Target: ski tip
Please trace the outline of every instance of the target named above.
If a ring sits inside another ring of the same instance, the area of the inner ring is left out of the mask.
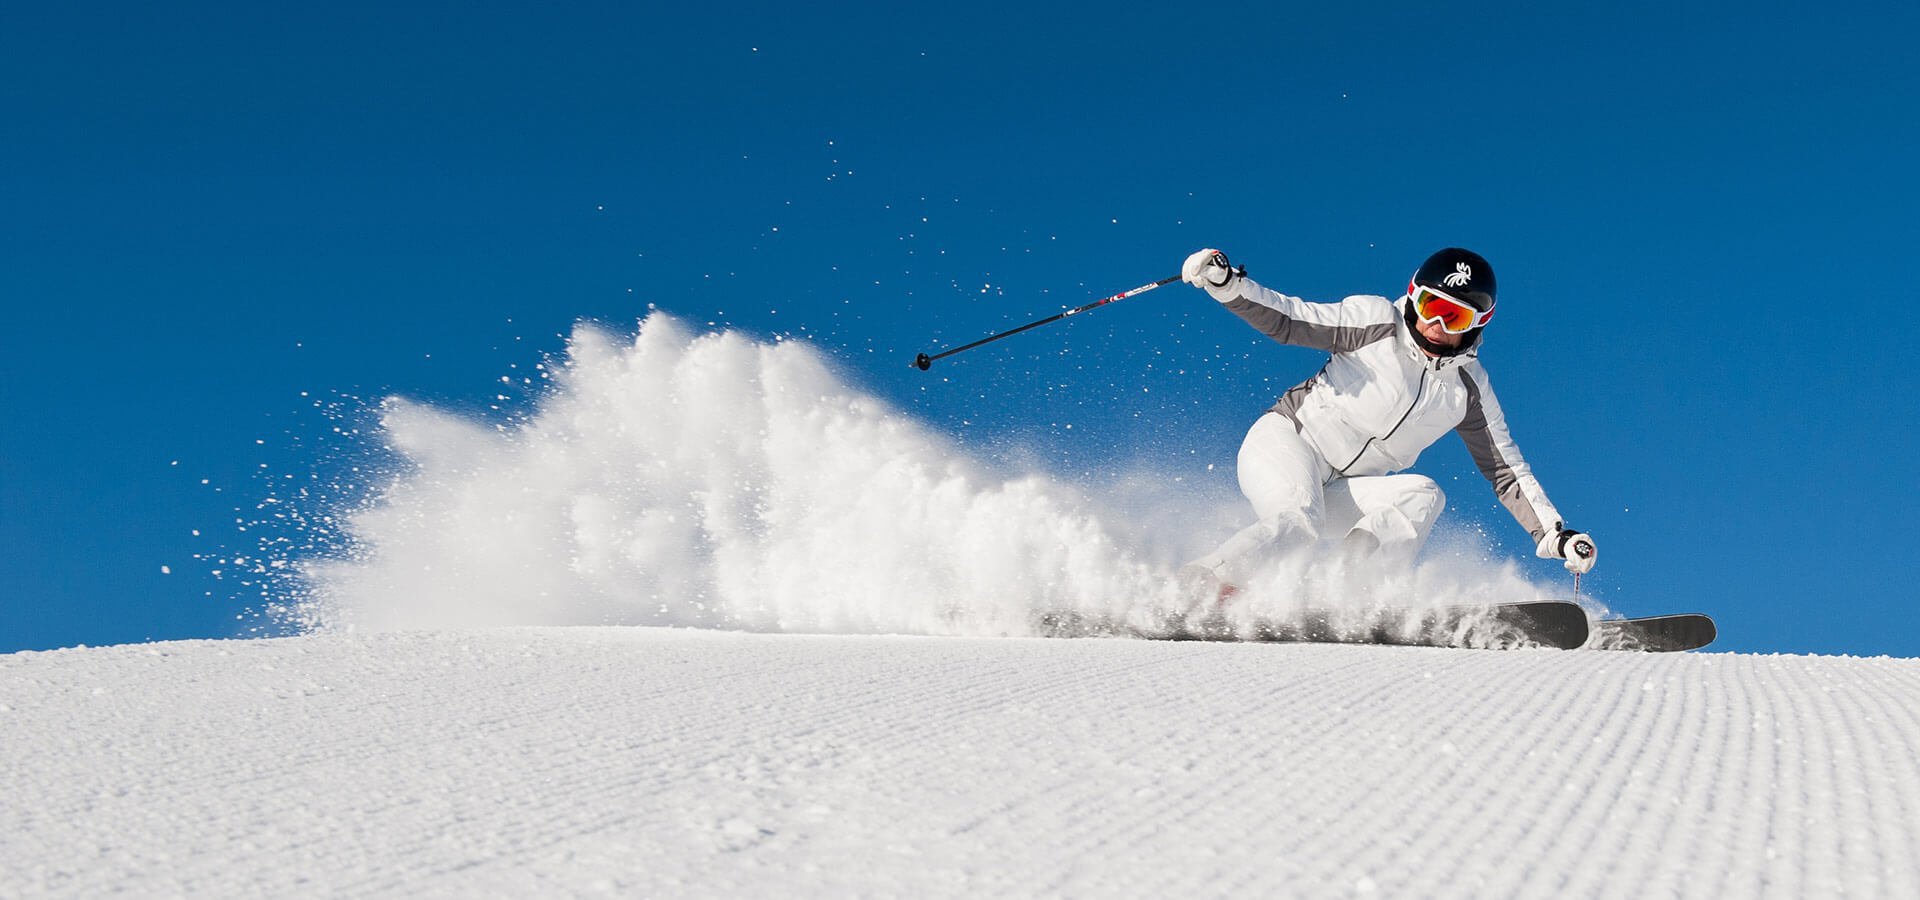
[[[1594,624],[1595,639],[1592,645],[1595,649],[1653,652],[1681,652],[1703,648],[1717,639],[1717,626],[1709,616],[1702,614],[1673,614],[1659,616],[1600,620]]]

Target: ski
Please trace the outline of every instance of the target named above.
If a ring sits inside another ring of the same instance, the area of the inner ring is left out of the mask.
[[[1702,614],[1677,614],[1639,618],[1599,620],[1593,623],[1589,645],[1592,649],[1649,652],[1679,652],[1705,647],[1717,638],[1717,630],[1712,618]]]
[[[1586,644],[1590,633],[1586,614],[1578,605],[1559,600],[1499,604],[1446,606],[1429,608],[1399,607],[1349,610],[1326,608],[1308,609],[1289,619],[1234,620],[1221,614],[1197,620],[1175,614],[1156,626],[1143,626],[1076,613],[1053,613],[1039,616],[1038,633],[1051,637],[1128,636],[1156,640],[1246,642],[1300,642],[1499,649],[1538,647],[1573,649]]]

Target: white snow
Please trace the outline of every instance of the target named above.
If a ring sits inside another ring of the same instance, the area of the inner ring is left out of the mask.
[[[167,643],[0,656],[0,896],[195,895],[974,895],[1920,896],[1920,661],[1026,638],[1040,611],[1125,620],[1166,607],[1172,566],[1241,525],[1242,503],[1128,460],[1082,485],[990,460],[848,385],[804,342],[694,333],[655,313],[629,344],[582,326],[535,412],[520,421],[478,422],[398,399],[383,406],[382,435],[404,464],[354,510],[306,509],[306,490],[267,503],[309,531],[218,562],[271,584],[271,611],[309,633],[277,640]],[[1304,604],[1493,602],[1564,596],[1564,585],[1533,585],[1466,527],[1443,533],[1416,571],[1381,575],[1288,558],[1248,584],[1235,615],[1282,618]],[[295,549],[345,541],[321,562]]]
[[[277,640],[172,643],[0,655],[0,895],[395,895],[1019,895],[1754,896],[1920,896],[1920,660],[880,636],[767,635],[688,629],[574,627],[319,635]]]
[[[334,560],[261,561],[254,575],[300,572],[299,594],[277,608],[305,628],[374,630],[526,625],[673,625],[816,633],[1030,634],[1036,612],[1073,611],[1113,619],[1168,603],[1173,569],[1237,531],[1248,511],[1228,477],[1199,486],[1150,468],[1157,460],[1118,460],[1091,485],[1072,484],[1031,467],[1013,467],[965,446],[852,386],[804,341],[757,341],[736,332],[696,333],[655,312],[629,341],[587,324],[577,328],[536,411],[523,421],[488,424],[396,398],[382,407],[381,435],[406,463],[366,506],[342,515],[307,513],[301,521],[340,522],[351,551]],[[1358,594],[1435,604],[1565,598],[1568,585],[1535,586],[1509,564],[1495,562],[1471,526],[1445,528],[1419,570],[1384,576],[1326,571],[1307,560],[1279,560],[1248,592],[1247,614],[1281,619],[1304,604],[1353,603]]]

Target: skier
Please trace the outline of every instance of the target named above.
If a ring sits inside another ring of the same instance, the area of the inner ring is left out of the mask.
[[[1325,537],[1340,537],[1346,556],[1374,558],[1388,565],[1410,565],[1444,506],[1444,494],[1432,479],[1416,474],[1395,474],[1412,466],[1420,453],[1450,429],[1460,434],[1503,505],[1532,536],[1538,557],[1563,559],[1568,570],[1582,574],[1594,567],[1594,539],[1567,526],[1520,455],[1475,351],[1495,308],[1496,279],[1487,260],[1468,250],[1448,247],[1421,263],[1400,300],[1362,294],[1334,303],[1311,303],[1264,288],[1212,248],[1193,253],[1183,264],[1182,277],[1261,332],[1280,342],[1333,353],[1317,374],[1289,390],[1252,425],[1238,453],[1237,470],[1241,490],[1252,504],[1258,519],[1212,552],[1181,568],[1181,580],[1200,597],[1226,597],[1247,553],[1272,543],[1291,548],[1310,545]]]

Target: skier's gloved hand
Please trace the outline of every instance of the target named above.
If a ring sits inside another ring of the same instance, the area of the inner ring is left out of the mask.
[[[1563,560],[1566,568],[1571,572],[1582,575],[1594,567],[1597,557],[1597,548],[1591,535],[1563,528],[1556,533],[1547,535],[1537,547],[1537,555],[1543,558],[1555,558]]]
[[[1235,270],[1221,251],[1209,248],[1196,251],[1185,260],[1182,269],[1182,279],[1193,286],[1203,288],[1221,288],[1227,286],[1234,278],[1244,274],[1244,269]]]

